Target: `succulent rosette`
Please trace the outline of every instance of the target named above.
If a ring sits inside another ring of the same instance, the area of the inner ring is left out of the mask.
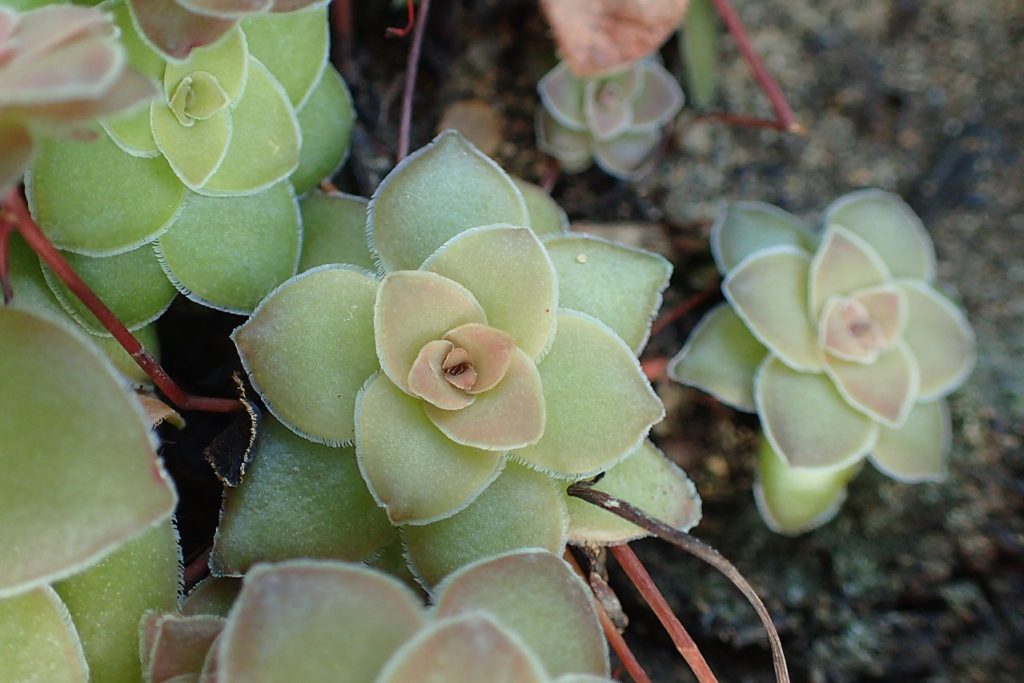
[[[538,113],[536,127],[539,147],[559,160],[564,170],[573,173],[588,169],[592,160],[609,175],[628,180],[646,173],[649,160],[662,138],[662,127],[678,113],[684,102],[682,90],[670,72],[653,60],[644,60],[610,73],[591,77],[580,77],[574,74],[566,62],[561,62],[539,81],[538,88],[543,107]]]
[[[722,287],[727,302],[709,312],[669,368],[676,380],[703,389],[736,408],[758,414],[764,434],[756,499],[764,520],[775,530],[796,534],[821,525],[835,515],[845,496],[846,485],[865,457],[886,475],[907,483],[943,479],[950,438],[949,412],[944,398],[967,379],[975,359],[973,332],[962,311],[934,289],[935,253],[927,231],[913,211],[895,195],[869,189],[843,196],[826,209],[823,232],[813,235],[796,218],[775,207],[757,203],[726,204],[712,230],[712,252],[724,279]]]
[[[346,261],[362,262],[369,250],[381,268],[376,272],[345,264],[320,265],[290,280],[265,299],[233,337],[252,382],[275,417],[296,434],[327,445],[354,444],[354,457],[370,494],[390,523],[399,526],[411,569],[428,584],[434,584],[454,568],[487,554],[528,546],[560,551],[568,539],[618,542],[641,535],[640,530],[602,512],[569,505],[564,489],[570,482],[608,472],[602,483],[678,526],[691,527],[698,515],[695,495],[687,479],[644,439],[665,411],[636,360],[671,269],[660,256],[561,231],[556,204],[545,211],[531,190],[532,216],[519,185],[456,132],[447,132],[400,164],[377,189],[366,212],[369,244]],[[386,526],[378,544],[389,542],[392,532]],[[530,226],[535,222],[547,238],[544,242]]]

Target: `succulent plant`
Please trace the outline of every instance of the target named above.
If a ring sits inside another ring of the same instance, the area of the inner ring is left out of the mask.
[[[108,15],[95,8],[61,5],[41,7],[20,13],[14,9],[0,4],[0,174],[0,194],[17,183],[33,156],[34,138],[42,136],[87,134],[87,122],[137,106],[156,95],[156,90],[142,74],[126,64],[124,50],[118,42],[118,31]]]
[[[935,257],[933,245],[919,218],[898,196],[867,189],[841,197],[826,209],[822,233],[811,233],[796,218],[775,207],[757,203],[726,204],[712,229],[712,253],[724,279],[722,287],[727,302],[708,312],[669,369],[676,380],[703,389],[737,409],[758,413],[764,435],[756,497],[763,518],[772,529],[795,534],[824,524],[835,514],[844,499],[846,485],[866,456],[884,474],[907,483],[943,479],[950,438],[949,412],[944,397],[960,386],[970,373],[975,357],[973,332],[962,312],[934,289]]]
[[[539,147],[558,159],[565,171],[575,173],[590,167],[592,158],[605,173],[623,179],[633,179],[645,173],[651,156],[662,138],[661,128],[679,112],[684,100],[680,86],[669,72],[655,61],[647,59],[611,73],[586,78],[575,75],[567,63],[561,62],[540,80],[537,87],[544,107],[538,112],[536,128]]]

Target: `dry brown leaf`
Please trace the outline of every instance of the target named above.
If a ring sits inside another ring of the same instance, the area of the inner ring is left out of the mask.
[[[610,71],[643,58],[658,49],[668,38],[681,22],[689,0],[541,0],[541,5],[553,30],[555,39],[562,57],[579,77],[589,77]]]
[[[165,421],[179,429],[183,429],[186,423],[183,417],[172,408],[150,394],[142,393],[137,393],[137,396],[144,410],[147,419],[152,427],[155,428]]]

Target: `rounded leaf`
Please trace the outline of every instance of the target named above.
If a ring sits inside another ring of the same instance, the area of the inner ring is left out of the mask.
[[[881,428],[877,442],[868,458],[880,471],[897,480],[909,483],[944,480],[947,476],[947,458],[951,441],[951,424],[948,404],[941,399],[926,403],[919,403],[913,407],[902,427],[898,429]]]
[[[903,425],[918,396],[919,373],[916,361],[905,343],[900,342],[893,348],[879,355],[875,362],[868,364],[847,361],[826,356],[826,371],[833,380],[840,393],[849,404],[890,428],[898,428]]]
[[[232,127],[231,112],[226,108],[203,120],[188,119],[192,125],[184,126],[164,102],[154,101],[150,110],[152,134],[157,146],[177,176],[189,189],[199,190],[207,183],[225,159],[232,137]]]
[[[767,203],[740,201],[721,204],[710,234],[711,251],[720,272],[725,275],[750,255],[763,249],[786,245],[799,248],[811,247],[811,235],[800,219],[781,209]]]
[[[659,128],[669,122],[678,114],[684,103],[684,96],[677,79],[665,68],[653,60],[645,60],[635,67],[638,72],[637,77],[639,81],[638,88],[631,104],[633,112],[632,128],[646,127]]]
[[[147,628],[151,629],[152,637],[148,652],[141,650],[147,644],[144,639],[140,646],[146,680],[163,683],[182,683],[199,680],[186,678],[188,674],[198,675],[202,670],[207,654],[222,631],[225,621],[223,617],[208,615],[200,615],[187,617],[171,613],[148,618],[149,623],[142,626],[144,636]]]
[[[632,69],[625,73],[609,79],[591,79],[584,81],[583,92],[583,109],[587,124],[587,130],[599,140],[608,140],[620,135],[632,126],[633,118],[632,103],[629,99],[633,93],[628,90],[625,81],[634,81]]]
[[[538,93],[545,109],[558,123],[572,130],[587,131],[587,125],[583,110],[583,94],[585,81],[578,78],[573,74],[567,63],[560,62],[537,82]]]
[[[578,173],[591,166],[591,148],[592,138],[589,133],[573,130],[559,123],[546,110],[537,112],[535,127],[538,148],[554,157],[560,162],[563,171],[570,173]]]
[[[249,53],[245,34],[236,27],[226,36],[212,45],[197,48],[191,52],[188,59],[183,63],[169,62],[163,74],[164,93],[168,100],[172,97],[182,80],[198,72],[212,75],[216,83],[231,103],[237,102],[242,93],[247,81],[249,65],[248,61]]]
[[[907,280],[896,284],[907,297],[908,318],[903,337],[917,363],[920,373],[919,400],[927,401],[945,396],[960,387],[970,374],[976,361],[976,353],[974,332],[962,311],[929,286],[919,281]]]
[[[830,297],[847,295],[857,290],[884,284],[890,280],[889,271],[881,259],[866,242],[853,233],[838,225],[829,225],[820,245],[811,262],[808,289],[811,315],[817,320]]]
[[[371,272],[375,271],[376,267],[367,245],[365,228],[367,200],[356,196],[339,193],[324,193],[314,190],[299,200],[303,228],[302,253],[299,264],[299,272],[304,272],[317,266],[332,263],[351,264]]]
[[[551,234],[558,234],[566,232],[570,226],[567,214],[554,200],[551,195],[539,186],[516,177],[512,176],[513,181],[522,194],[526,203],[531,228],[535,234],[542,237]]]
[[[266,66],[274,77],[283,87],[292,105],[297,109],[306,103],[326,67],[329,41],[326,3],[317,3],[316,6],[285,13],[276,12],[254,15],[245,19],[241,25],[247,39],[250,53]]]
[[[660,130],[656,129],[631,129],[610,140],[593,140],[592,151],[594,160],[603,171],[617,178],[629,181],[638,179],[650,170],[650,163],[656,149],[662,138]]]
[[[202,580],[191,589],[181,604],[181,613],[186,616],[199,615],[208,615],[226,617],[242,587],[242,582],[239,578],[210,576]]]
[[[213,44],[236,25],[236,20],[217,18],[189,12],[175,0],[128,0],[132,13],[140,32],[149,43],[164,56],[173,61],[184,61],[193,49],[206,45]]]
[[[49,586],[44,585],[23,594],[0,600],[0,670],[8,681],[44,681],[48,683],[87,683],[89,679],[87,666],[77,632],[61,599]]]
[[[289,178],[298,194],[304,194],[318,185],[321,181],[334,175],[343,163],[348,154],[352,127],[355,119],[355,112],[352,98],[342,77],[333,67],[328,66],[323,72],[316,86],[297,114],[302,140],[298,167]],[[365,246],[365,230],[362,234]]]

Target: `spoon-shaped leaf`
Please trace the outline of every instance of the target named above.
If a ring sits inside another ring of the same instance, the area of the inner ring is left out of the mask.
[[[260,14],[247,17],[241,25],[248,42],[250,53],[269,69],[270,73],[281,83],[292,105],[298,110],[306,103],[327,65],[329,39],[326,2],[293,12]]]
[[[962,311],[929,286],[919,281],[903,281],[897,284],[907,298],[908,317],[903,338],[913,354],[920,372],[920,400],[929,400],[947,395],[962,385],[969,375],[976,361],[976,350],[974,332]]]
[[[20,595],[0,600],[0,673],[9,681],[37,681],[49,683],[86,683],[89,679],[87,666],[77,632],[60,597],[48,586],[43,585]]]
[[[343,163],[348,154],[352,127],[355,119],[354,105],[346,84],[339,73],[329,65],[322,73],[320,79],[308,98],[296,113],[301,131],[302,141],[298,168],[292,173],[290,180],[299,195],[305,194],[323,180],[334,175]],[[365,231],[362,235],[365,247]]]
[[[552,198],[550,194],[537,185],[511,175],[513,181],[522,194],[527,206],[531,229],[539,236],[564,233],[569,229],[569,222],[567,214]]]
[[[725,275],[751,254],[766,248],[786,245],[801,248],[812,248],[812,237],[809,231],[797,217],[775,206],[761,202],[740,201],[736,202],[724,202],[720,207],[710,234],[711,251],[720,272]]]
[[[231,103],[236,103],[243,92],[248,76],[248,61],[249,51],[245,34],[239,28],[235,28],[227,35],[215,44],[194,49],[189,56],[188,60],[182,63],[169,62],[163,74],[163,87],[167,100],[171,98],[183,79],[197,72],[204,72],[210,74]]]
[[[299,273],[321,265],[333,263],[350,264],[374,273],[376,267],[367,245],[365,226],[368,199],[341,193],[325,193],[314,191],[301,198],[299,202],[303,229],[302,253],[299,265]]]
[[[880,432],[878,441],[873,448],[869,458],[878,469],[892,478],[909,483],[916,483],[924,481],[941,481],[947,477],[947,459],[951,438],[951,424],[948,404],[943,399],[926,403],[920,403],[914,406],[903,426],[896,430],[883,427]]]

